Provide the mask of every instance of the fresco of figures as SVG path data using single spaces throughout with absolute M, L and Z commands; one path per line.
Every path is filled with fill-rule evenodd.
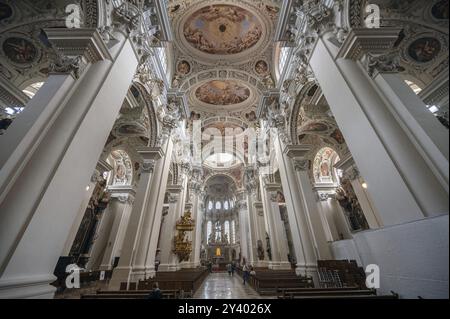
M 258 43 L 262 35 L 262 29 L 261 24 L 253 14 L 246 10 L 237 6 L 223 5 L 213 5 L 201 9 L 192 15 L 187 21 L 184 27 L 184 35 L 187 41 L 195 48 L 205 53 L 223 55 L 228 55 L 240 53 L 252 47 Z
M 246 87 L 241 85 L 235 81 L 211 81 L 204 84 L 197 89 L 196 93 L 196 98 L 202 102 L 213 105 L 230 105 L 239 104 L 245 102 L 250 96 L 250 89 Z

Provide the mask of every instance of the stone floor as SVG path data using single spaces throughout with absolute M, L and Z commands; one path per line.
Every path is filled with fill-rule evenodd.
M 261 298 L 256 291 L 247 285 L 245 286 L 243 285 L 242 278 L 236 275 L 234 277 L 230 277 L 227 273 L 215 273 L 210 275 L 199 289 L 194 296 L 194 299 L 261 299 Z

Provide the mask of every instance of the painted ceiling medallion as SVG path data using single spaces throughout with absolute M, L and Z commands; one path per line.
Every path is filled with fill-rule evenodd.
M 437 39 L 430 37 L 423 37 L 415 41 L 409 46 L 408 51 L 409 55 L 416 61 L 420 63 L 426 63 L 431 61 L 436 58 L 439 54 L 442 48 L 441 43 Z
M 20 64 L 25 64 L 33 62 L 36 59 L 38 52 L 35 46 L 29 41 L 23 38 L 12 37 L 5 40 L 3 44 L 3 50 L 6 56 L 13 62 Z
M 187 41 L 195 48 L 205 53 L 221 55 L 230 55 L 240 53 L 256 45 L 262 37 L 262 28 L 261 24 L 255 15 L 245 9 L 236 6 L 226 5 L 213 5 L 201 9 L 189 17 L 184 27 L 184 35 Z
M 447 0 L 442 0 L 438 2 L 432 7 L 432 16 L 439 20 L 448 20 L 449 18 L 449 1 Z
M 251 93 L 249 88 L 242 85 L 235 81 L 230 80 L 222 81 L 214 80 L 206 83 L 199 87 L 195 93 L 197 99 L 204 103 L 212 105 L 222 106 L 233 105 L 239 104 L 245 102 L 249 98 Z

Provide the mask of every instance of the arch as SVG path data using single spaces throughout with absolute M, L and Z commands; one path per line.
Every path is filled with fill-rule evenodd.
M 40 89 L 44 84 L 46 82 L 40 81 L 36 82 L 35 82 L 29 85 L 24 89 L 22 90 L 24 94 L 26 94 L 31 100 L 35 95 Z
M 234 177 L 228 173 L 226 172 L 217 172 L 217 171 L 205 177 L 205 181 L 204 184 L 207 185 L 209 184 L 212 179 L 219 177 L 223 177 L 229 181 L 230 181 L 230 184 L 237 186 L 238 184 L 238 183 Z M 233 198 L 232 200 L 234 200 Z
M 278 43 L 274 51 L 273 65 L 273 69 L 277 82 L 279 82 L 282 78 L 283 73 L 286 68 L 287 63 L 289 63 L 289 55 L 292 51 L 292 47 L 283 47 L 281 43 Z
M 324 183 L 328 184 L 332 183 L 339 184 L 339 175 L 337 171 L 334 166 L 340 159 L 339 155 L 333 148 L 327 147 L 322 147 L 316 154 L 314 159 L 313 168 L 313 173 L 314 179 L 316 183 Z
M 157 145 L 157 140 L 159 135 L 160 129 L 160 125 L 157 119 L 155 106 L 152 100 L 151 94 L 149 93 L 147 88 L 141 83 L 137 81 L 134 81 L 132 86 L 141 94 L 142 98 L 142 103 L 145 103 L 145 107 L 148 112 L 148 117 L 149 137 L 149 145 L 147 146 L 154 147 Z
M 290 129 L 289 132 L 291 141 L 296 145 L 299 143 L 298 138 L 298 128 L 299 122 L 298 124 L 299 115 L 301 108 L 302 104 L 308 101 L 310 97 L 308 93 L 313 87 L 318 85 L 314 82 L 309 82 L 302 87 L 298 93 L 294 104 L 289 125 Z
M 215 80 L 219 79 L 223 81 L 226 80 L 233 80 L 243 82 L 249 86 L 257 91 L 258 95 L 262 96 L 262 94 L 267 88 L 263 81 L 258 77 L 252 74 L 241 70 L 231 69 L 213 69 L 215 70 L 210 70 L 194 73 L 187 77 L 183 79 L 179 86 L 183 92 L 187 92 L 191 91 L 191 89 L 197 86 L 201 83 L 206 82 L 211 80 Z
M 111 151 L 107 161 L 113 167 L 113 171 L 108 180 L 108 184 L 112 186 L 131 186 L 133 182 L 134 176 L 134 169 L 132 161 L 130 157 L 127 152 L 121 149 Z

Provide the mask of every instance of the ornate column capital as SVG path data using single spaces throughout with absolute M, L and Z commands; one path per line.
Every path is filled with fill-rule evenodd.
M 144 160 L 142 164 L 142 171 L 146 173 L 153 173 L 156 162 L 155 160 Z
M 297 159 L 299 160 L 294 160 L 294 167 L 296 171 L 308 171 L 311 167 L 311 161 L 307 159 Z
M 284 153 L 289 157 L 293 159 L 303 159 L 312 148 L 312 145 L 308 145 L 304 144 L 305 145 L 287 145 L 284 150 Z
M 317 194 L 319 202 L 320 201 L 326 201 L 330 198 L 330 194 L 328 193 L 322 192 L 318 192 Z
M 351 168 L 344 172 L 344 178 L 349 180 L 352 181 L 356 180 L 361 177 L 359 170 L 355 166 L 351 167 Z
M 131 186 L 110 186 L 107 188 L 107 192 L 111 194 L 111 199 L 115 199 L 124 204 L 127 203 L 131 205 L 134 203 L 136 192 Z
M 133 195 L 129 194 L 122 194 L 117 197 L 118 201 L 124 204 L 128 204 L 133 205 L 135 198 Z
M 146 173 L 153 173 L 153 171 L 157 161 L 165 155 L 163 151 L 160 147 L 140 147 L 135 150 L 141 155 L 141 156 L 143 160 L 142 167 L 142 171 Z
M 168 198 L 168 200 L 170 204 L 174 204 L 177 203 L 180 198 L 180 194 L 178 193 L 169 193 Z
M 237 206 L 238 210 L 246 210 L 247 208 L 247 202 L 243 200 L 242 200 L 238 202 L 237 201 Z
M 77 79 L 81 76 L 88 64 L 95 63 L 104 60 L 113 60 L 107 47 L 97 29 L 54 29 L 44 29 L 49 41 L 53 44 L 57 51 L 56 59 L 49 65 L 50 73 L 59 74 L 70 74 Z
M 366 70 L 371 77 L 375 77 L 379 73 L 397 73 L 405 71 L 405 68 L 400 65 L 400 55 L 396 52 L 393 52 L 382 55 L 367 54 L 366 61 Z
M 401 28 L 386 28 L 375 29 L 377 28 L 370 29 L 368 28 L 353 29 L 349 32 L 348 36 L 341 47 L 339 52 L 337 58 L 351 59 L 356 61 L 360 60 L 368 53 L 379 55 L 383 54 L 392 49 L 400 34 Z

